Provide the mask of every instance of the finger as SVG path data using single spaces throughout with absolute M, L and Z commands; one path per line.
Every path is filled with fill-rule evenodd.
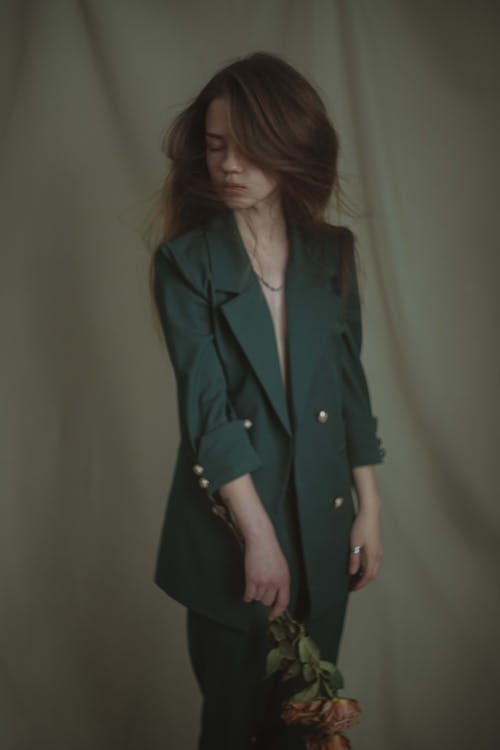
M 369 580 L 374 580 L 378 573 L 379 569 L 382 559 L 382 554 L 379 552 L 369 553 L 367 560 L 366 566 Z
M 265 589 L 263 594 L 260 598 L 260 600 L 263 604 L 267 606 L 271 606 L 276 599 L 277 592 L 276 588 L 271 586 Z
M 349 572 L 351 575 L 355 574 L 359 571 L 361 564 L 361 551 L 358 553 L 353 553 L 352 550 L 349 559 Z
M 256 598 L 257 588 L 256 584 L 252 581 L 248 581 L 245 590 L 243 598 L 244 602 L 250 602 Z
M 354 585 L 352 590 L 357 591 L 364 587 L 369 583 L 376 577 L 377 569 L 377 563 L 376 559 L 372 556 L 367 556 L 366 563 L 364 563 L 364 567 L 362 576 L 359 579 Z
M 367 571 L 364 571 L 361 577 L 354 583 L 352 587 L 352 591 L 357 591 L 363 588 L 369 581 L 370 580 L 368 576 Z
M 282 615 L 289 603 L 290 589 L 289 584 L 284 584 L 278 591 L 278 595 L 275 603 L 269 615 L 269 620 L 273 620 L 278 617 Z

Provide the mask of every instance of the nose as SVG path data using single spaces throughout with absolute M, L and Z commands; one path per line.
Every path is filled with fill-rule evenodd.
M 222 167 L 223 171 L 227 173 L 234 172 L 241 172 L 243 167 L 242 163 L 242 159 L 240 155 L 237 150 L 233 147 L 228 147 L 226 151 L 225 157 L 222 163 Z

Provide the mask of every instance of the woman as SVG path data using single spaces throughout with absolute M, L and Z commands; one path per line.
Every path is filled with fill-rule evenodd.
M 324 213 L 337 182 L 338 139 L 317 92 L 295 69 L 276 56 L 260 53 L 238 60 L 218 72 L 174 122 L 167 139 L 171 168 L 164 189 L 165 232 L 152 263 L 154 292 L 177 385 L 180 442 L 157 559 L 155 583 L 187 607 L 188 650 L 204 698 L 199 748 L 303 748 L 299 730 L 284 727 L 278 716 L 282 687 L 277 679 L 264 679 L 269 623 L 287 609 L 304 623 L 326 658 L 336 662 L 349 590 L 359 590 L 376 576 L 382 555 L 379 524 L 379 498 L 372 465 L 383 462 L 383 453 L 361 360 L 361 318 L 352 232 L 327 224 Z M 209 505 L 214 501 L 225 504 L 244 541 L 243 551 Z M 359 507 L 354 507 L 352 485 Z

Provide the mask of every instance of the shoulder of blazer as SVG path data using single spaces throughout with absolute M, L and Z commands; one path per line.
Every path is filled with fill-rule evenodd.
M 207 295 L 210 278 L 210 271 L 205 228 L 197 228 L 176 237 L 171 240 L 161 243 L 157 249 L 156 253 L 173 262 L 185 281 L 198 292 Z
M 321 232 L 312 239 L 309 243 L 309 250 L 311 258 L 328 273 L 338 280 L 342 258 L 342 253 L 346 251 L 350 254 L 354 244 L 354 234 L 348 227 L 337 225 L 327 224 L 322 228 Z
M 229 212 L 215 217 L 207 226 L 194 229 L 163 243 L 158 247 L 157 252 L 174 262 L 184 278 L 195 290 L 206 296 L 212 279 L 212 263 L 216 261 L 217 269 L 216 279 L 221 288 L 238 288 L 246 283 L 247 279 L 244 270 L 248 271 L 248 262 L 245 268 L 238 265 L 241 261 L 237 261 L 233 254 L 227 255 L 227 243 L 235 242 L 229 233 L 235 230 Z M 298 238 L 308 257 L 318 270 L 338 278 L 342 247 L 352 248 L 354 239 L 352 231 L 347 227 L 327 224 L 319 234 L 313 237 L 305 235 L 296 224 L 292 224 L 291 229 Z M 214 257 L 214 252 L 218 249 L 220 258 Z
M 241 291 L 251 279 L 251 265 L 236 227 L 236 222 L 231 210 L 225 210 L 215 215 L 204 225 L 176 237 L 159 246 L 158 251 L 174 262 L 186 281 L 197 291 L 208 299 L 210 295 L 210 287 L 222 290 Z

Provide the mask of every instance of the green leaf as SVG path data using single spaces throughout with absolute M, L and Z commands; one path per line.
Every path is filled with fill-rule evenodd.
M 337 667 L 332 663 L 328 661 L 322 660 L 321 660 L 319 664 L 322 671 L 327 672 L 332 675 L 336 672 L 338 671 Z
M 317 696 L 320 690 L 320 680 L 317 680 L 303 690 L 297 693 L 289 700 L 300 703 L 309 701 Z
M 304 678 L 308 683 L 313 681 L 318 677 L 318 673 L 310 663 L 305 663 L 303 667 L 303 674 Z
M 301 671 L 301 667 L 300 662 L 294 661 L 288 668 L 284 673 L 282 679 L 284 680 L 288 680 L 298 676 Z
M 344 685 L 343 677 L 339 669 L 329 662 L 320 661 L 321 673 L 331 686 L 334 691 L 341 689 Z
M 288 637 L 292 640 L 305 634 L 304 628 L 301 624 L 289 617 L 284 623 L 287 633 Z
M 295 650 L 292 644 L 287 640 L 283 640 L 279 642 L 278 648 L 279 648 L 283 658 L 289 660 L 296 660 L 296 655 Z
M 311 654 L 308 637 L 301 637 L 298 643 L 298 650 L 299 656 L 302 662 L 308 662 L 310 658 Z
M 315 642 L 310 636 L 309 639 L 309 644 L 313 657 L 318 660 L 320 659 L 320 650 L 316 643 Z
M 268 676 L 276 672 L 281 668 L 282 658 L 280 647 L 278 646 L 270 651 L 267 655 L 266 660 L 266 675 Z
M 306 662 L 312 662 L 319 659 L 320 653 L 318 648 L 316 644 L 309 635 L 304 637 L 300 638 L 298 646 L 299 654 L 301 661 Z
M 271 623 L 269 629 L 275 641 L 279 642 L 287 637 L 287 632 L 286 627 L 284 623 L 279 621 L 279 617 Z

